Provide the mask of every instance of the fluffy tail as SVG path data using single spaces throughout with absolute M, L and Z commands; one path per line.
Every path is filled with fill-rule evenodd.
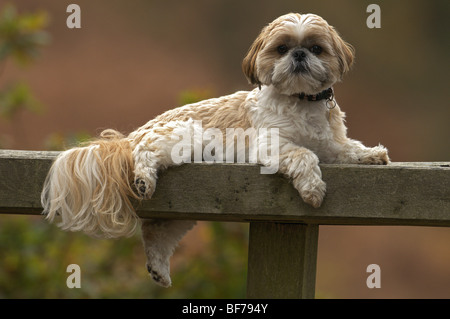
M 123 236 L 131 236 L 137 227 L 139 220 L 130 201 L 129 196 L 137 198 L 132 188 L 133 172 L 133 162 L 131 146 L 127 140 L 118 132 L 111 130 L 106 130 L 101 134 L 101 138 L 83 147 L 74 148 L 61 153 L 53 164 L 45 181 L 41 197 L 41 202 L 47 219 L 53 222 L 56 216 L 60 216 L 61 220 L 57 225 L 65 230 L 76 231 L 83 231 L 90 236 L 111 238 Z

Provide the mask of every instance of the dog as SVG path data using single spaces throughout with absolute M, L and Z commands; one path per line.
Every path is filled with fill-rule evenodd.
M 278 172 L 287 177 L 298 191 L 304 202 L 316 208 L 320 206 L 325 196 L 326 185 L 322 179 L 319 163 L 386 164 L 390 162 L 386 148 L 381 145 L 370 148 L 357 141 L 347 137 L 347 129 L 344 123 L 345 115 L 341 110 L 334 97 L 333 85 L 342 80 L 354 62 L 354 50 L 325 19 L 315 14 L 290 13 L 279 17 L 264 27 L 250 48 L 242 63 L 243 72 L 254 89 L 190 104 L 167 111 L 126 136 L 114 130 L 105 130 L 100 137 L 86 145 L 67 150 L 61 153 L 53 163 L 44 184 L 41 200 L 47 220 L 54 221 L 58 215 L 59 225 L 63 230 L 82 231 L 90 235 L 109 238 L 132 235 L 140 223 L 142 230 L 142 237 L 147 260 L 147 269 L 154 281 L 165 287 L 171 286 L 170 269 L 170 259 L 176 246 L 185 233 L 194 226 L 195 221 L 159 220 L 139 220 L 129 198 L 150 199 L 156 187 L 159 172 L 179 163 L 173 160 L 172 149 L 179 142 L 180 132 L 194 138 L 195 122 L 200 120 L 205 129 L 216 128 L 224 132 L 228 128 L 278 128 Z M 260 165 L 266 165 L 267 161 L 259 160 Z

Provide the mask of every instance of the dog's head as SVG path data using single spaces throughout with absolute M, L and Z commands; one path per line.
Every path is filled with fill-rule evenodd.
M 342 78 L 352 65 L 354 57 L 353 47 L 342 39 L 334 28 L 319 16 L 312 14 L 305 14 L 291 13 L 278 18 L 264 28 L 252 45 L 242 64 L 243 70 L 250 83 L 257 85 L 273 85 L 280 93 L 290 95 L 298 93 L 316 94 L 330 87 Z

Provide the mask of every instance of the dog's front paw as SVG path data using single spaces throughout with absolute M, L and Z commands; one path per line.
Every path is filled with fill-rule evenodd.
M 380 145 L 369 149 L 368 150 L 364 155 L 358 158 L 358 162 L 361 164 L 384 165 L 390 163 L 390 158 L 389 160 L 388 152 L 386 148 Z
M 304 180 L 296 184 L 294 180 L 294 185 L 298 191 L 304 202 L 316 208 L 320 207 L 322 203 L 325 196 L 326 190 L 326 183 L 322 181 L 321 177 L 314 177 L 309 180 L 305 182 Z
M 150 275 L 155 282 L 163 287 L 167 288 L 171 286 L 171 279 L 169 273 L 169 262 L 163 263 L 151 262 L 153 263 L 148 263 L 146 264 L 147 270 Z

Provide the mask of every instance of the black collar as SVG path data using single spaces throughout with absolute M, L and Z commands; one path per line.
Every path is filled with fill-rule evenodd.
M 318 94 L 308 95 L 304 93 L 294 94 L 293 96 L 297 97 L 301 100 L 303 100 L 305 99 L 309 101 L 317 101 L 325 99 L 328 100 L 332 100 L 334 94 L 332 88 L 327 88 L 329 89 L 324 90 Z

